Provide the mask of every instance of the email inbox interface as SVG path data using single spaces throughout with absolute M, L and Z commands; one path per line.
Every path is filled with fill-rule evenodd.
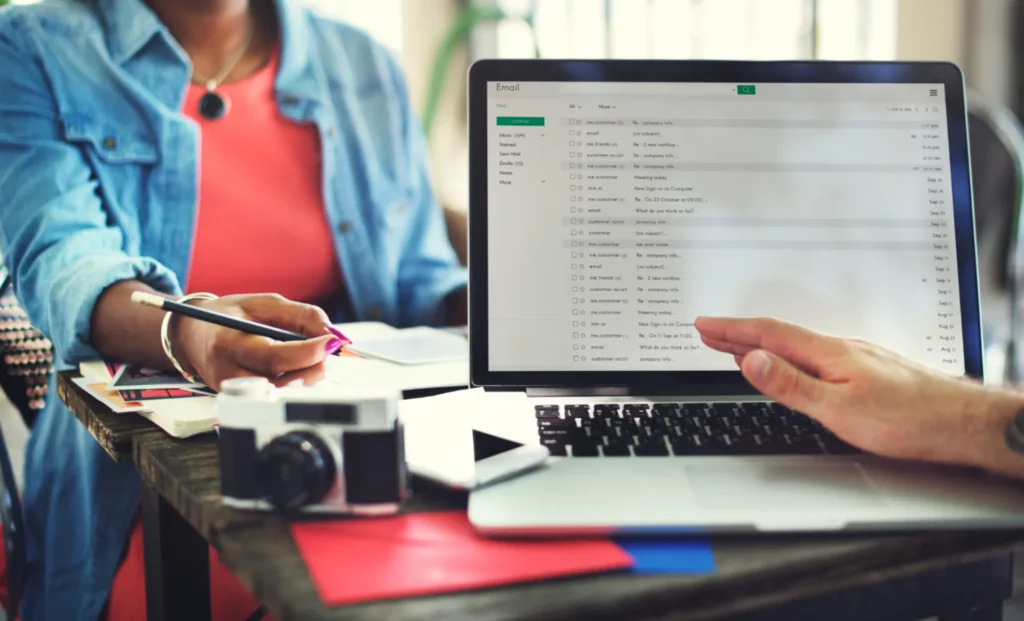
M 489 82 L 488 87 L 488 241 L 490 368 L 496 371 L 735 370 L 732 358 L 703 347 L 692 323 L 698 315 L 780 317 L 827 333 L 866 338 L 949 374 L 964 373 L 944 88 L 937 84 L 698 84 Z

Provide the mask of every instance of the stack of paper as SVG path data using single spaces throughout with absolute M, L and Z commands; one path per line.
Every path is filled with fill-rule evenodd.
M 80 372 L 83 377 L 74 379 L 75 383 L 116 413 L 137 413 L 160 427 L 172 436 L 184 438 L 212 430 L 217 423 L 214 394 L 206 387 L 188 382 L 179 375 L 163 371 L 145 369 L 134 365 L 124 365 L 94 361 L 80 364 Z

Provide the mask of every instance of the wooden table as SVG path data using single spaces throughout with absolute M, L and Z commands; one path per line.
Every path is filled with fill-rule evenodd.
M 1024 543 L 1024 532 L 940 533 L 887 536 L 866 536 L 713 538 L 717 568 L 715 574 L 694 576 L 658 576 L 606 575 L 552 581 L 464 593 L 333 608 L 325 607 L 318 597 L 282 516 L 234 511 L 220 506 L 218 456 L 215 436 L 178 441 L 146 425 L 119 420 L 116 428 L 103 425 L 114 416 L 61 375 L 61 395 L 100 441 L 113 448 L 112 456 L 127 459 L 118 449 L 129 435 L 142 483 L 149 619 L 209 618 L 207 541 L 219 551 L 222 560 L 279 621 L 448 620 L 678 619 L 781 620 L 913 620 L 937 615 L 944 621 L 994 621 L 1001 618 L 1002 601 L 1009 596 L 1012 582 L 1011 553 Z M 408 511 L 465 507 L 465 495 L 423 485 L 417 488 Z

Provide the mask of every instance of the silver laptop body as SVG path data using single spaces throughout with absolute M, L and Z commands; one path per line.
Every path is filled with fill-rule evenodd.
M 1018 527 L 1024 524 L 1024 486 L 978 471 L 887 461 L 855 450 L 803 415 L 766 401 L 743 381 L 732 358 L 703 347 L 692 325 L 697 315 L 775 316 L 833 334 L 869 339 L 949 374 L 982 377 L 982 346 L 963 81 L 958 68 L 942 63 L 635 61 L 482 61 L 470 71 L 470 326 L 472 383 L 490 390 L 523 392 L 515 406 L 488 415 L 518 429 L 529 424 L 554 456 L 548 468 L 471 494 L 468 515 L 479 531 L 504 535 L 591 532 L 816 531 Z

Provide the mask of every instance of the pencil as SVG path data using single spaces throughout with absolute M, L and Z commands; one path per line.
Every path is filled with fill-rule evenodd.
M 239 318 L 187 304 L 183 304 L 152 294 L 137 291 L 132 293 L 131 299 L 133 303 L 156 308 L 172 313 L 250 334 L 269 338 L 277 341 L 288 342 L 309 340 L 304 335 L 270 326 L 256 322 Z

